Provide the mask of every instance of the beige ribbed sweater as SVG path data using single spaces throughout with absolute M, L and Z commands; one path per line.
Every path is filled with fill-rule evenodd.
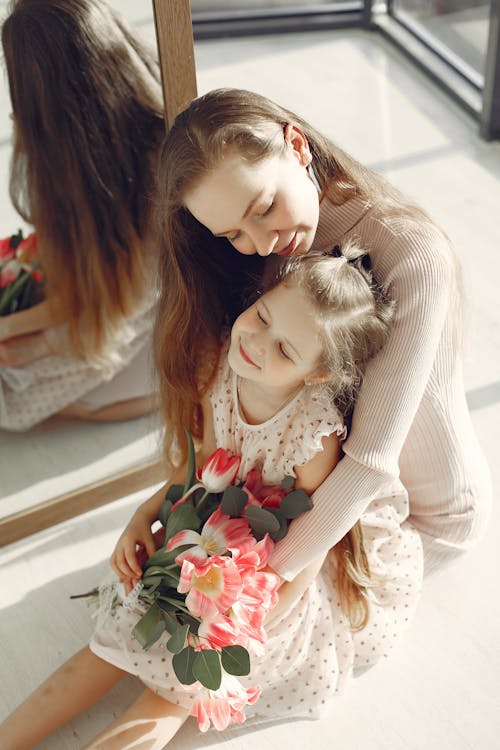
M 371 500 L 385 495 L 389 481 L 399 474 L 409 494 L 411 521 L 423 535 L 427 573 L 476 541 L 485 527 L 491 502 L 491 479 L 471 424 L 465 397 L 458 329 L 461 325 L 456 303 L 460 298 L 455 259 L 447 239 L 433 223 L 395 216 L 381 218 L 362 199 L 354 199 L 339 207 L 324 198 L 320 210 L 320 221 L 312 250 L 325 251 L 352 238 L 370 253 L 374 275 L 380 281 L 389 284 L 397 309 L 392 331 L 385 347 L 369 364 L 355 407 L 350 435 L 344 445 L 345 455 L 334 471 L 313 495 L 314 511 L 294 521 L 286 538 L 278 544 L 270 563 L 285 579 L 291 579 L 320 552 L 333 546 L 352 527 Z

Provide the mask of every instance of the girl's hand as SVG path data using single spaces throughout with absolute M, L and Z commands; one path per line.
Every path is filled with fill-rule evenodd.
M 5 366 L 18 367 L 36 361 L 53 353 L 43 332 L 36 333 L 13 337 L 0 342 L 0 366 Z
M 165 531 L 163 527 L 153 534 L 151 530 L 151 523 L 140 508 L 136 512 L 120 537 L 110 560 L 110 564 L 120 580 L 124 584 L 127 595 L 142 576 L 142 567 L 145 562 L 163 542 L 165 537 Z

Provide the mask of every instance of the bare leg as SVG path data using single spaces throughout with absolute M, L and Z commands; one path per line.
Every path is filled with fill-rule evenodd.
M 96 656 L 89 648 L 85 647 L 74 655 L 34 691 L 0 726 L 0 747 L 4 750 L 27 750 L 55 730 L 94 704 L 120 680 L 124 677 L 127 673 Z
M 138 418 L 152 412 L 158 408 L 159 402 L 157 395 L 151 395 L 147 396 L 143 396 L 113 403 L 95 410 L 91 410 L 84 406 L 77 403 L 68 406 L 58 412 L 58 416 L 92 421 L 107 422 L 121 421 Z
M 162 750 L 183 724 L 188 715 L 188 710 L 180 707 L 165 700 L 146 688 L 141 695 L 127 710 L 92 741 L 84 750 L 128 750 L 133 748 L 143 750 Z

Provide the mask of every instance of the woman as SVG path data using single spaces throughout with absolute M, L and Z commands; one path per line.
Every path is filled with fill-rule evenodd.
M 199 430 L 200 372 L 208 384 L 212 374 L 207 368 L 207 351 L 227 320 L 242 307 L 242 291 L 269 256 L 325 251 L 352 239 L 368 251 L 376 280 L 389 286 L 398 308 L 388 343 L 369 365 L 356 404 L 343 459 L 315 494 L 315 528 L 307 518 L 299 519 L 289 535 L 278 546 L 270 565 L 284 578 L 291 579 L 320 552 L 334 546 L 354 524 L 369 502 L 384 494 L 391 481 L 399 475 L 410 497 L 410 519 L 422 535 L 428 572 L 472 545 L 480 537 L 488 518 L 491 499 L 491 480 L 468 414 L 461 371 L 460 322 L 460 268 L 447 238 L 423 211 L 406 200 L 384 180 L 363 167 L 290 111 L 250 91 L 215 90 L 196 100 L 178 117 L 163 146 L 159 172 L 159 201 L 162 208 L 162 295 L 157 322 L 157 352 L 164 416 L 167 426 L 167 454 L 184 424 Z

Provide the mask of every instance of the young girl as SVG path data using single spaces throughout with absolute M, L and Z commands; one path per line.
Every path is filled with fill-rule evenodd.
M 200 396 L 198 373 L 206 368 L 206 346 L 218 334 L 226 316 L 241 310 L 241 285 L 270 254 L 284 256 L 326 251 L 349 240 L 356 240 L 369 254 L 376 279 L 389 286 L 398 308 L 387 346 L 369 365 L 357 400 L 343 460 L 314 495 L 316 512 L 314 533 L 303 533 L 311 519 L 299 518 L 289 534 L 278 546 L 271 562 L 282 577 L 290 578 L 309 563 L 319 548 L 327 551 L 350 529 L 371 500 L 386 492 L 387 484 L 399 475 L 409 495 L 411 520 L 421 533 L 426 555 L 426 572 L 438 567 L 473 545 L 485 530 L 491 502 L 491 480 L 468 413 L 463 383 L 460 338 L 460 271 L 448 240 L 430 218 L 383 180 L 340 150 L 295 114 L 250 91 L 215 90 L 193 101 L 177 120 L 164 142 L 159 172 L 162 215 L 162 296 L 158 326 L 158 354 L 165 421 L 177 427 L 166 436 L 171 442 L 182 425 L 198 426 L 196 404 Z
M 337 464 L 340 442 L 346 434 L 342 416 L 334 401 L 349 409 L 367 360 L 385 343 L 393 308 L 362 266 L 362 254 L 351 246 L 340 257 L 310 256 L 288 260 L 262 296 L 238 317 L 220 353 L 216 376 L 203 403 L 203 456 L 219 445 L 243 457 L 238 474 L 242 480 L 250 469 L 260 464 L 265 482 L 279 482 L 285 475 L 294 474 L 299 485 L 312 492 Z M 329 556 L 322 554 L 292 581 L 281 586 L 279 603 L 267 623 L 268 638 L 264 655 L 253 656 L 251 675 L 241 679 L 243 687 L 260 684 L 263 693 L 255 705 L 245 707 L 247 716 L 256 722 L 289 717 L 313 718 L 350 677 L 372 665 L 392 649 L 415 606 L 422 575 L 422 553 L 419 535 L 405 520 L 408 513 L 407 495 L 400 484 L 394 481 L 390 494 L 369 505 L 357 525 Z M 49 731 L 95 700 L 126 672 L 138 675 L 147 687 L 140 699 L 87 747 L 103 750 L 130 748 L 148 738 L 150 750 L 163 748 L 192 708 L 198 693 L 180 685 L 174 674 L 163 635 L 146 653 L 130 635 L 141 612 L 118 606 L 98 628 L 90 644 L 56 673 L 8 719 L 0 731 L 3 750 L 28 748 Z M 139 508 L 118 543 L 111 562 L 121 580 L 134 581 L 141 572 L 137 559 L 137 541 L 153 552 L 154 542 L 143 530 L 149 530 L 163 500 L 162 490 Z M 68 677 L 73 687 L 70 696 L 67 689 Z
M 153 169 L 164 132 L 163 104 L 158 63 L 151 51 L 133 35 L 119 15 L 100 0 L 13 0 L 2 28 L 2 43 L 10 90 L 14 136 L 10 183 L 11 201 L 24 219 L 35 227 L 46 284 L 46 301 L 22 312 L 0 319 L 0 429 L 24 430 L 55 413 L 94 419 L 118 419 L 138 416 L 151 410 L 155 403 L 149 353 L 153 311 L 157 296 L 152 281 L 156 260 L 156 245 L 150 224 L 150 209 L 154 192 Z

